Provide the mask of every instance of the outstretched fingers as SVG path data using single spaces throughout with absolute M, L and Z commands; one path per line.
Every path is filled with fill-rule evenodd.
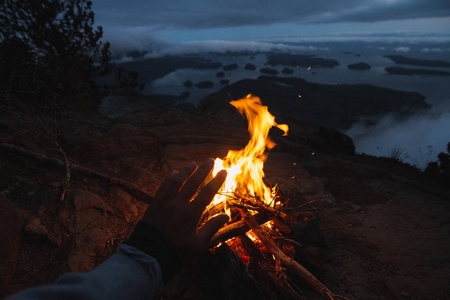
M 158 189 L 153 198 L 152 204 L 153 203 L 158 202 L 163 199 L 171 187 L 172 183 L 174 179 L 178 174 L 178 172 L 176 171 L 172 171 L 164 180 L 163 182 Z
M 192 197 L 196 194 L 199 188 L 205 180 L 211 171 L 214 165 L 214 161 L 211 159 L 207 159 L 195 172 L 187 181 L 183 187 L 178 195 L 179 198 L 187 202 L 189 202 Z
M 197 164 L 194 162 L 192 162 L 187 165 L 175 176 L 171 179 L 171 183 L 169 188 L 165 196 L 166 199 L 171 200 L 175 198 L 179 192 L 182 187 L 188 179 L 197 168 Z
M 200 218 L 203 213 L 205 209 L 211 202 L 215 195 L 223 184 L 226 178 L 227 174 L 226 170 L 221 170 L 201 191 L 195 199 L 190 203 L 193 210 L 193 216 L 196 220 L 200 219 Z

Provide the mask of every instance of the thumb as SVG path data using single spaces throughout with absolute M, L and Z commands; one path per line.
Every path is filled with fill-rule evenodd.
M 202 248 L 201 250 L 205 250 L 208 246 L 209 242 L 214 235 L 229 219 L 228 215 L 222 214 L 214 217 L 207 221 L 198 231 L 198 237 L 200 244 Z

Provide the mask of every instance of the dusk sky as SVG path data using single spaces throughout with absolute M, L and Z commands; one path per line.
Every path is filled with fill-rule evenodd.
M 125 1 L 119 0 L 94 0 L 93 9 L 96 15 L 96 24 L 103 26 L 105 38 L 113 43 L 113 48 L 137 48 L 141 50 L 148 45 L 158 45 L 166 43 L 210 41 L 248 41 L 281 40 L 301 38 L 314 41 L 323 39 L 324 37 L 333 39 L 364 38 L 420 37 L 428 39 L 444 39 L 449 42 L 450 30 L 450 0 L 347 0 L 343 1 L 329 0 L 279 0 L 275 1 L 261 0 L 229 0 L 219 1 L 213 0 L 191 1 L 169 0 L 148 1 L 136 0 Z

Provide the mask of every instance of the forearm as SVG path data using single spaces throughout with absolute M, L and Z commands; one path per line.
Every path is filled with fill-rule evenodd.
M 74 300 L 83 299 L 106 299 L 110 300 L 119 299 L 148 299 L 161 289 L 163 285 L 161 271 L 158 262 L 152 257 L 134 248 L 127 245 L 123 245 L 121 251 L 115 254 L 97 268 L 85 274 L 79 273 L 73 273 L 67 274 L 59 278 L 53 285 L 34 288 L 26 290 L 7 298 L 7 300 L 44 299 L 52 300 L 55 299 Z

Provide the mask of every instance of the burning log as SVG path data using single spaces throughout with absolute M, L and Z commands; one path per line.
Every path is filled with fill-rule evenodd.
M 280 267 L 276 260 L 264 256 L 258 248 L 247 235 L 243 234 L 238 237 L 244 249 L 248 254 L 251 258 L 251 265 L 247 266 L 252 270 L 253 277 L 258 277 L 257 281 L 263 281 L 268 282 L 273 284 L 279 292 L 289 299 L 305 299 L 298 291 L 291 286 L 288 281 L 286 276 L 280 275 Z
M 220 229 L 213 237 L 210 243 L 210 248 L 213 248 L 221 243 L 239 236 L 250 230 L 250 228 L 246 222 L 242 220 L 240 220 Z M 259 213 L 254 216 L 255 221 L 259 224 L 262 224 L 270 220 L 270 218 L 267 214 L 263 213 Z
M 210 246 L 212 248 L 223 242 L 232 240 L 238 238 L 242 246 L 248 254 L 248 258 L 244 259 L 251 261 L 252 265 L 259 265 L 255 269 L 257 273 L 265 273 L 276 288 L 282 290 L 290 296 L 297 295 L 293 298 L 302 298 L 296 289 L 292 288 L 286 280 L 285 276 L 275 273 L 273 263 L 267 262 L 260 250 L 255 246 L 254 242 L 247 237 L 245 233 L 251 230 L 273 256 L 274 260 L 280 262 L 281 265 L 298 276 L 311 286 L 314 290 L 326 299 L 333 299 L 337 298 L 346 299 L 345 297 L 333 294 L 330 290 L 305 268 L 293 259 L 284 253 L 274 241 L 259 225 L 269 222 L 270 221 L 283 235 L 288 233 L 289 229 L 283 222 L 283 220 L 266 212 L 262 212 L 252 215 L 245 209 L 241 208 L 237 208 L 242 219 L 231 224 L 223 228 L 215 235 L 211 241 Z M 290 242 L 296 242 L 287 239 Z M 230 241 L 231 244 L 236 242 Z
M 256 235 L 259 239 L 269 251 L 273 254 L 275 258 L 279 260 L 283 266 L 296 274 L 304 280 L 317 292 L 326 299 L 334 299 L 335 295 L 313 275 L 306 269 L 297 262 L 291 258 L 290 258 L 282 251 L 279 248 L 271 238 L 267 236 L 253 216 L 247 211 L 243 209 L 238 209 L 243 219 Z M 342 298 L 342 295 L 337 297 Z

